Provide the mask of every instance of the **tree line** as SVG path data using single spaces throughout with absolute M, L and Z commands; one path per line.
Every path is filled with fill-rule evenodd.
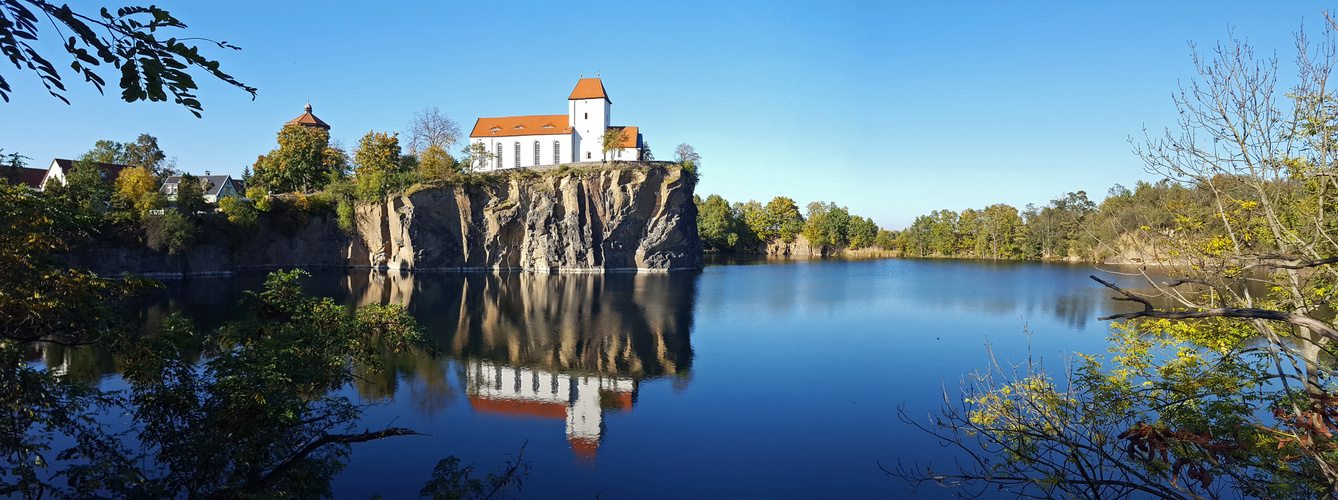
M 801 235 L 812 247 L 829 251 L 875 247 L 891 248 L 893 233 L 879 228 L 871 219 L 851 214 L 848 209 L 831 202 L 810 202 L 802 214 L 794 199 L 778 195 L 765 205 L 754 200 L 744 203 L 731 204 L 721 196 L 713 194 L 704 199 L 699 196 L 693 197 L 698 213 L 697 219 L 698 231 L 705 250 L 728 253 L 764 253 L 768 244 L 774 241 L 793 243 Z

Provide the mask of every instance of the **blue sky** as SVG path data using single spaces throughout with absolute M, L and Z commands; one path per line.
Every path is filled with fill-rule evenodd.
M 309 101 L 337 139 L 350 148 L 367 131 L 403 131 L 414 112 L 434 105 L 468 130 L 479 116 L 566 113 L 566 98 L 579 76 L 601 74 L 612 101 L 613 123 L 638 126 L 658 157 L 667 160 L 678 143 L 691 143 L 704 158 L 699 194 L 717 193 L 734 202 L 785 195 L 801 203 L 831 200 L 894 230 L 930 210 L 1048 202 L 1068 191 L 1085 190 L 1098 201 L 1113 184 L 1154 178 L 1130 152 L 1129 137 L 1175 125 L 1171 93 L 1193 76 L 1189 41 L 1206 50 L 1234 30 L 1266 54 L 1278 54 L 1284 83 L 1292 75 L 1293 32 L 1302 26 L 1317 36 L 1324 20 L 1322 2 L 1195 2 L 692 2 L 468 2 L 373 7 L 335 2 L 158 2 L 191 26 L 184 36 L 210 37 L 239 45 L 243 51 L 204 50 L 236 78 L 259 89 L 258 97 L 201 78 L 204 119 L 167 103 L 122 103 L 113 87 L 105 97 L 66 74 L 71 107 L 48 96 L 31 73 L 2 69 L 15 90 L 10 103 L 0 103 L 0 148 L 30 156 L 36 166 L 79 155 L 99 139 L 126 141 L 150 132 L 182 170 L 237 174 L 275 146 L 275 133 Z M 74 9 L 95 8 L 98 3 L 72 2 Z

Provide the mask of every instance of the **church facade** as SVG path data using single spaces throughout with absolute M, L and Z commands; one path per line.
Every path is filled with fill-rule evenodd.
M 577 162 L 622 161 L 640 161 L 639 152 L 643 142 L 637 126 L 611 126 L 611 102 L 599 78 L 581 78 L 568 99 L 568 113 L 564 115 L 534 115 L 487 118 L 479 118 L 470 135 L 470 144 L 482 144 L 492 156 L 487 165 L 475 166 L 477 170 L 491 170 L 558 165 Z M 608 129 L 619 129 L 624 132 L 622 146 L 604 154 L 601 140 Z

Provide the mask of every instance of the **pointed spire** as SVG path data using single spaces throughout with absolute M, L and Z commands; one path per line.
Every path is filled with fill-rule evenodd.
M 309 101 L 308 101 L 305 106 L 304 110 L 306 111 L 304 112 L 309 114 L 312 113 L 312 106 L 311 106 Z

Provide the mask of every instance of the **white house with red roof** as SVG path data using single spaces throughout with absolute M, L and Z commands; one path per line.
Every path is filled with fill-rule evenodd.
M 471 407 L 478 412 L 516 417 L 565 420 L 566 436 L 574 454 L 581 460 L 594 460 L 603 437 L 605 411 L 630 411 L 633 407 L 639 383 L 633 378 L 594 374 L 568 374 L 552 372 L 537 368 L 517 367 L 478 359 L 467 361 L 465 373 L 467 393 Z
M 639 152 L 643 142 L 637 126 L 611 126 L 611 102 L 600 78 L 581 78 L 568 99 L 568 113 L 564 115 L 534 115 L 486 118 L 479 118 L 470 135 L 470 144 L 482 144 L 494 155 L 490 164 L 476 167 L 485 170 L 557 165 L 576 162 L 619 161 L 640 161 Z M 607 129 L 620 129 L 624 131 L 621 147 L 604 155 L 601 140 Z

